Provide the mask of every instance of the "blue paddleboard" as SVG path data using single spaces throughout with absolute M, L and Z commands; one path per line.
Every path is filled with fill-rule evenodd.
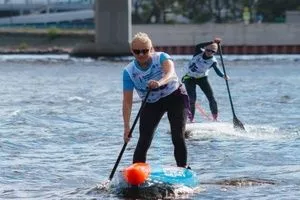
M 138 185 L 139 188 L 146 188 L 150 186 L 152 187 L 156 185 L 180 186 L 184 186 L 192 188 L 196 187 L 199 185 L 199 181 L 196 173 L 192 170 L 180 167 L 170 166 L 151 166 L 150 168 L 150 172 L 148 177 L 144 182 L 144 183 Z M 133 186 L 126 179 L 124 172 L 124 170 L 122 170 L 117 175 L 112 183 L 112 185 L 116 186 L 120 188 L 127 188 Z
M 169 166 L 163 166 L 161 167 L 152 167 L 151 170 L 150 175 L 147 181 L 155 183 L 161 183 L 175 185 L 183 185 L 189 187 L 196 187 L 199 183 L 199 181 L 195 172 L 189 169 L 179 167 Z
M 178 195 L 193 193 L 195 188 L 199 187 L 199 181 L 197 176 L 195 172 L 189 169 L 171 166 L 150 166 L 150 172 L 146 180 L 142 183 L 136 186 L 131 184 L 126 179 L 126 172 L 124 175 L 124 171 L 126 168 L 120 171 L 110 184 L 110 191 L 120 196 L 128 198 L 141 199 L 152 197 L 155 199 L 161 199 L 169 197 L 174 197 Z M 142 174 L 143 170 L 140 171 Z M 135 176 L 134 174 L 131 175 Z

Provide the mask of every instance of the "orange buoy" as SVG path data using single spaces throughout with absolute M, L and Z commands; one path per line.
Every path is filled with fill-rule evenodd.
M 139 162 L 141 163 L 135 163 L 131 165 L 123 170 L 123 175 L 127 183 L 131 184 L 132 185 L 137 186 L 145 182 L 148 177 L 150 173 L 150 167 L 147 163 L 143 163 Z

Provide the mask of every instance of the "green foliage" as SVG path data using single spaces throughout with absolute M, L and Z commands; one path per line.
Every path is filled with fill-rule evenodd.
M 18 49 L 20 50 L 24 50 L 28 49 L 29 46 L 28 45 L 26 42 L 23 42 L 19 44 Z
M 264 21 L 269 22 L 283 22 L 285 17 L 285 11 L 292 10 L 294 10 L 300 7 L 300 1 L 298 0 L 259 0 L 257 4 L 257 12 L 263 14 L 264 18 Z
M 47 33 L 49 40 L 53 40 L 59 36 L 60 30 L 59 29 L 55 27 L 52 27 L 48 29 L 47 32 Z
M 169 19 L 166 17 L 170 12 L 174 16 L 179 15 L 184 17 L 190 21 L 190 23 L 203 23 L 207 22 L 226 23 L 230 22 L 231 23 L 242 21 L 243 8 L 248 6 L 252 22 L 255 21 L 258 14 L 263 16 L 263 22 L 269 22 L 284 21 L 286 10 L 300 10 L 300 0 L 133 0 L 133 10 L 132 19 L 133 23 L 177 23 L 173 19 Z

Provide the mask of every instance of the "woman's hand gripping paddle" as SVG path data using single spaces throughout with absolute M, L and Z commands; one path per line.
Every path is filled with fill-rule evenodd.
M 232 100 L 229 88 L 228 80 L 226 79 L 225 78 L 228 93 L 230 102 L 233 115 L 233 124 L 235 129 L 245 130 L 245 129 L 242 122 L 236 117 L 234 109 Z M 222 51 L 220 43 L 217 43 L 219 51 L 221 61 L 223 70 L 224 71 L 224 75 L 226 78 L 226 72 L 224 64 L 222 55 Z

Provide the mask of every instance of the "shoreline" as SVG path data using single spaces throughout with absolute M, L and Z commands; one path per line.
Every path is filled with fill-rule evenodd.
M 69 54 L 73 51 L 72 50 L 71 48 L 64 48 L 51 47 L 47 48 L 29 48 L 25 50 L 19 49 L 0 49 L 0 55 L 4 55 L 19 54 L 34 54 L 38 55 L 51 54 Z
M 70 54 L 75 47 L 82 44 L 90 43 L 94 42 L 94 30 L 64 30 L 56 28 L 41 29 L 19 28 L 0 28 L 0 38 L 1 36 L 0 45 L 0 54 L 6 55 L 11 54 Z
M 288 46 L 284 45 L 280 46 L 276 45 L 262 46 L 245 46 L 247 45 L 239 46 L 226 46 L 222 45 L 223 54 L 232 55 L 255 55 L 284 54 L 298 55 L 300 51 L 300 45 L 292 46 Z M 73 56 L 72 52 L 74 48 L 70 47 L 65 47 L 59 46 L 61 47 L 53 46 L 49 47 L 45 46 L 29 48 L 0 48 L 0 55 L 21 54 L 35 54 L 39 55 L 48 54 L 68 54 Z M 173 55 L 192 55 L 194 51 L 194 46 L 156 46 L 155 49 L 157 51 L 163 51 Z M 73 57 L 81 57 L 81 55 Z M 93 55 L 89 56 L 93 58 Z M 84 57 L 89 57 L 88 55 Z
M 95 42 L 95 30 L 66 30 L 54 28 L 42 29 L 16 28 L 0 28 L 0 54 L 4 55 L 15 54 L 68 54 L 74 57 L 97 57 L 101 55 L 94 51 L 98 48 Z M 253 43 L 249 42 L 238 43 L 230 42 L 230 37 L 222 46 L 223 53 L 230 55 L 234 54 L 243 55 L 255 55 L 278 54 L 293 54 L 295 55 L 300 53 L 300 42 L 295 42 L 292 43 L 288 41 L 283 43 L 280 39 L 276 38 L 276 41 L 260 42 Z M 178 30 L 164 33 L 165 34 L 169 33 L 169 42 L 160 38 L 156 38 L 159 33 L 153 32 L 158 26 L 153 27 L 149 25 L 147 26 L 136 25 L 133 32 L 142 31 L 148 32 L 155 38 L 154 46 L 156 51 L 163 51 L 173 55 L 189 55 L 194 53 L 194 43 L 200 39 L 195 38 L 191 41 L 190 33 L 185 31 L 183 35 L 178 35 L 177 32 L 186 26 L 166 26 L 166 28 Z M 258 40 L 259 37 L 254 37 L 252 38 Z M 196 25 L 190 25 L 189 27 L 193 27 Z M 264 26 L 272 26 L 267 24 Z M 181 36 L 180 40 L 177 38 Z M 207 35 L 202 35 L 203 37 Z M 129 49 L 128 52 L 130 54 Z

